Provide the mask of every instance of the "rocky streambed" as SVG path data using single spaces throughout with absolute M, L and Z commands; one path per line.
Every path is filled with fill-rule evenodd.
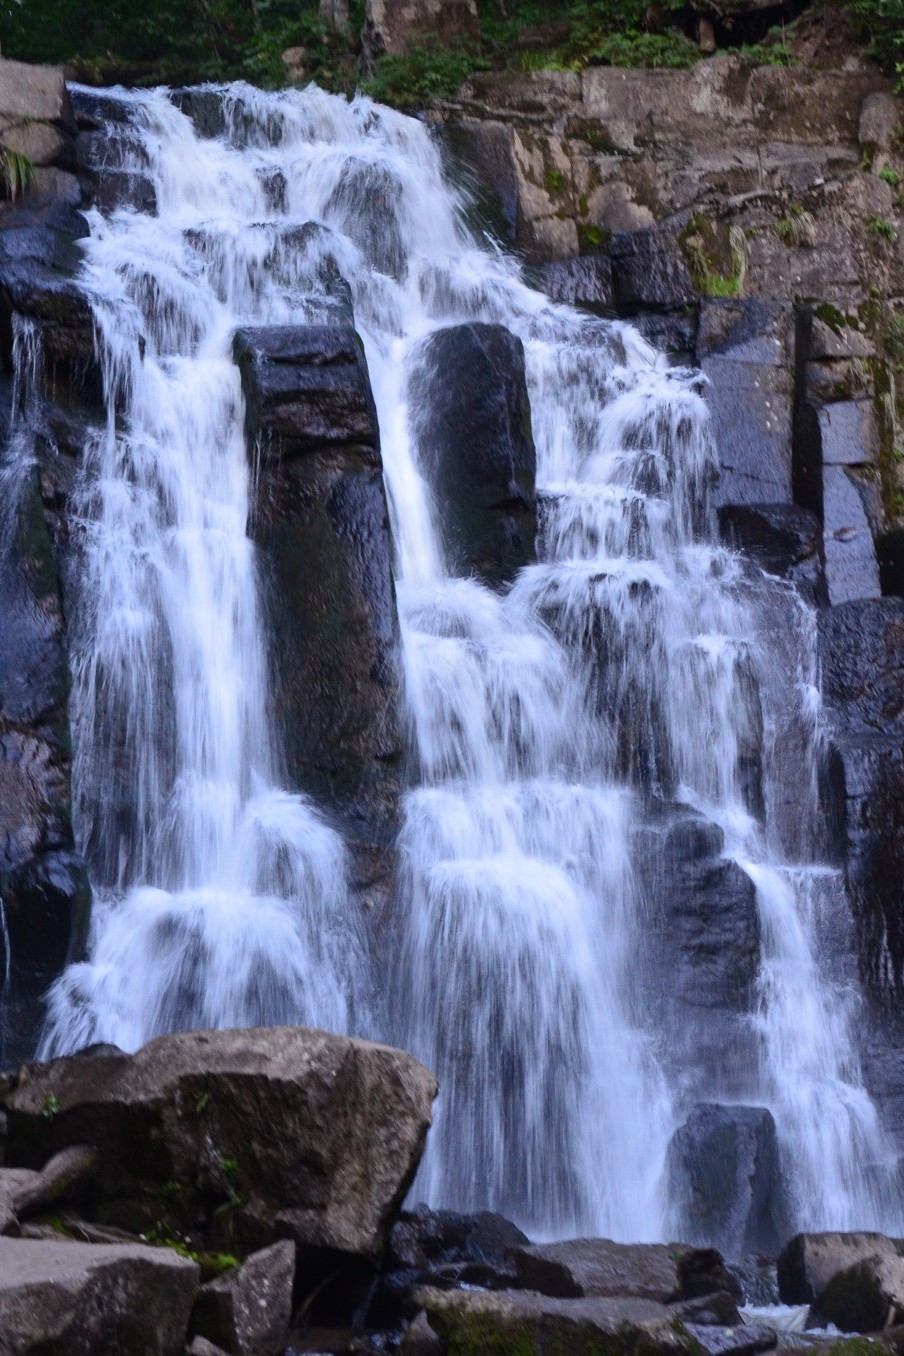
M 899 1349 L 904 1315 L 904 1260 L 901 1243 L 876 1233 L 801 1234 L 790 1240 L 778 1259 L 777 1291 L 769 1292 L 773 1265 L 761 1256 L 730 1266 L 717 1250 L 682 1244 L 621 1244 L 600 1238 L 536 1244 L 502 1216 L 401 1208 L 425 1144 L 437 1087 L 434 1077 L 408 1054 L 386 1047 L 301 1028 L 184 1033 L 159 1038 L 132 1055 L 102 1045 L 48 1064 L 30 1063 L 6 1078 L 3 1091 L 4 1165 L 0 1171 L 0 1352 L 14 1356 L 126 1356 L 280 1356 L 284 1353 L 387 1353 L 513 1356 L 536 1352 L 731 1356 L 812 1347 L 807 1333 L 783 1334 L 740 1310 L 749 1297 L 810 1306 L 809 1323 L 872 1334 L 876 1343 Z M 833 1338 L 828 1350 L 840 1356 L 849 1339 Z

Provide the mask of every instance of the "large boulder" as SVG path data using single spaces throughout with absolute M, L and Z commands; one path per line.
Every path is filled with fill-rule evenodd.
M 199 1265 L 166 1248 L 0 1239 L 0 1353 L 4 1356 L 97 1356 L 127 1353 L 131 1356 L 182 1356 L 199 1277 Z
M 533 559 L 536 527 L 536 454 L 533 441 L 522 342 L 500 325 L 468 324 L 436 331 L 426 342 L 411 381 L 412 424 L 422 467 L 438 509 L 449 566 L 459 573 L 474 572 L 491 585 L 509 579 L 519 567 Z
M 711 1250 L 699 1250 L 671 1244 L 620 1244 L 607 1239 L 577 1239 L 557 1243 L 517 1247 L 511 1253 L 519 1286 L 551 1297 L 564 1298 L 620 1297 L 653 1300 L 664 1304 L 726 1289 L 731 1284 L 718 1255 Z
M 904 1313 L 904 1259 L 883 1252 L 855 1263 L 832 1277 L 819 1299 L 819 1312 L 828 1323 L 833 1323 L 844 1332 L 878 1332 L 901 1323 Z
M 8 1160 L 12 1166 L 37 1166 L 58 1148 L 85 1142 L 98 1149 L 100 1168 L 84 1203 L 87 1217 L 138 1233 L 193 1239 L 197 1246 L 246 1253 L 286 1237 L 308 1246 L 368 1257 L 379 1252 L 389 1222 L 416 1170 L 430 1122 L 436 1080 L 409 1055 L 389 1048 L 308 1029 L 284 1028 L 174 1034 L 154 1041 L 132 1056 L 105 1052 L 24 1066 L 8 1103 L 9 1131 Z
M 884 1235 L 873 1232 L 824 1232 L 798 1234 L 788 1242 L 778 1257 L 777 1274 L 780 1297 L 784 1304 L 810 1304 L 820 1310 L 823 1296 L 833 1277 L 868 1259 L 879 1257 L 890 1258 L 898 1256 L 893 1241 Z
M 392 550 L 375 411 L 362 344 L 349 324 L 333 324 L 240 330 L 235 337 L 235 352 L 245 391 L 249 448 L 258 470 L 250 530 L 260 551 L 273 667 L 272 704 L 282 730 L 287 772 L 293 785 L 337 807 L 353 840 L 384 842 L 392 836 L 402 753 L 399 726 L 399 638 L 391 564 Z
M 786 1232 L 786 1213 L 775 1123 L 770 1111 L 762 1107 L 730 1106 L 708 1103 L 696 1106 L 684 1124 L 673 1134 L 668 1153 L 669 1182 L 680 1234 L 697 1242 L 710 1244 L 736 1258 L 752 1252 L 775 1253 Z

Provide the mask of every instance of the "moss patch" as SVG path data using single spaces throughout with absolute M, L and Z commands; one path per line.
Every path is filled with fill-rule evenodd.
M 747 242 L 744 233 L 739 227 L 713 221 L 701 214 L 695 214 L 679 237 L 679 244 L 686 259 L 696 288 L 704 296 L 734 298 L 740 295 L 747 267 Z

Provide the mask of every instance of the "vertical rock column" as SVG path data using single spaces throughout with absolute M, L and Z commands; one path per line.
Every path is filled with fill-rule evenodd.
M 243 329 L 236 334 L 234 350 L 245 392 L 247 438 L 257 469 L 251 532 L 261 553 L 272 657 L 272 708 L 281 727 L 289 783 L 337 809 L 352 842 L 381 845 L 392 837 L 402 749 L 398 721 L 399 689 L 398 627 L 391 568 L 391 545 L 375 410 L 362 345 L 351 324 Z

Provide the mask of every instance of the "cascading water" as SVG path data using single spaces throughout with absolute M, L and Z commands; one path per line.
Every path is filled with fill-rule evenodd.
M 756 888 L 762 938 L 758 1016 L 748 1023 L 751 1066 L 733 1092 L 774 1110 L 799 1224 L 892 1225 L 881 1187 L 890 1155 L 859 1075 L 849 1002 L 816 957 L 821 900 L 836 898 L 837 878 L 817 865 L 816 804 L 798 843 L 786 843 L 773 811 L 775 757 L 756 775 L 757 748 L 779 720 L 758 618 L 764 592 L 782 599 L 797 633 L 806 634 L 805 611 L 782 585 L 753 580 L 716 541 L 710 495 L 717 470 L 697 377 L 669 368 L 633 331 L 553 306 L 523 284 L 515 265 L 473 239 L 426 129 L 367 100 L 232 87 L 220 92 L 223 135 L 203 139 L 164 92 L 127 96 L 141 149 L 134 166 L 154 179 L 159 215 L 92 213 L 84 279 L 97 319 L 108 410 L 106 433 L 87 449 L 81 505 L 85 559 L 73 650 L 76 813 L 98 893 L 90 962 L 71 968 L 52 992 L 46 1050 L 67 1050 L 100 1038 L 131 1047 L 169 1027 L 300 1020 L 387 1037 L 410 1047 L 440 1074 L 442 1097 L 417 1190 L 435 1205 L 502 1209 L 536 1234 L 601 1233 L 625 1239 L 663 1238 L 669 1229 L 664 1170 L 667 1142 L 689 1100 L 720 1093 L 665 1066 L 668 1033 L 657 1029 L 645 959 L 651 907 L 638 872 L 638 827 L 679 804 L 711 822 Z M 368 1011 L 363 939 L 344 895 L 341 844 L 309 803 L 280 789 L 280 753 L 265 721 L 266 667 L 250 542 L 241 395 L 228 344 L 237 325 L 304 322 L 326 304 L 316 285 L 318 261 L 329 257 L 349 283 L 377 402 L 395 546 L 408 713 L 416 767 L 403 806 L 394 991 Z M 427 335 L 467 320 L 503 324 L 525 342 L 543 524 L 538 558 L 504 594 L 449 571 L 418 444 L 430 431 L 410 407 Z M 803 641 L 796 725 L 814 758 L 812 646 Z M 328 229 L 299 235 L 309 220 Z

